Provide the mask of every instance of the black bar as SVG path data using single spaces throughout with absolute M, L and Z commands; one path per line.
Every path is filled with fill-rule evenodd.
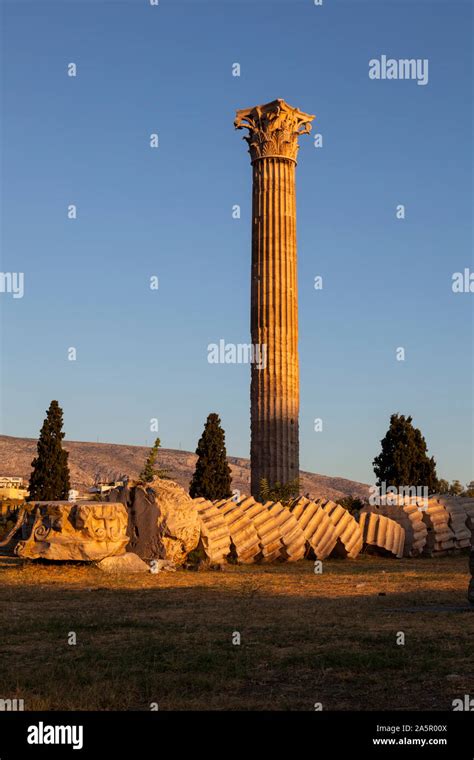
M 268 757 L 314 758 L 327 757 L 328 751 L 338 758 L 351 758 L 360 755 L 367 757 L 448 758 L 452 760 L 472 760 L 474 753 L 474 724 L 472 712 L 282 712 L 158 712 L 0 712 L 0 760 L 21 760 L 25 757 L 91 758 L 146 757 L 160 758 L 172 753 L 181 758 L 192 752 L 217 757 Z M 72 743 L 48 744 L 50 737 L 60 742 L 62 738 Z M 44 740 L 42 744 L 28 743 L 28 736 L 32 740 Z M 56 733 L 56 727 L 67 727 L 63 733 Z

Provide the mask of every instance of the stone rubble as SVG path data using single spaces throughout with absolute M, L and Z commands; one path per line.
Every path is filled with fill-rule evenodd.
M 399 523 L 383 515 L 372 512 L 362 512 L 359 521 L 364 544 L 376 551 L 388 552 L 398 558 L 403 557 L 403 552 L 405 540 L 405 530 Z
M 106 573 L 149 573 L 151 570 L 150 566 L 141 559 L 135 554 L 131 552 L 127 552 L 118 556 L 106 557 L 96 564 L 97 568 Z
M 340 504 L 324 499 L 294 498 L 287 507 L 278 502 L 259 503 L 251 496 L 235 497 L 212 502 L 202 498 L 192 499 L 179 485 L 168 479 L 157 479 L 148 485 L 122 486 L 111 492 L 106 501 L 42 502 L 27 504 L 19 509 L 15 526 L 0 543 L 0 554 L 31 559 L 95 562 L 98 568 L 108 573 L 135 573 L 172 571 L 183 565 L 192 569 L 219 569 L 229 561 L 243 564 L 298 561 L 304 558 L 320 560 L 335 556 L 353 559 L 362 551 L 397 557 L 435 556 L 471 548 L 469 599 L 474 605 L 474 499 L 436 495 L 408 506 L 399 496 L 397 504 L 367 505 L 360 511 L 359 520 Z

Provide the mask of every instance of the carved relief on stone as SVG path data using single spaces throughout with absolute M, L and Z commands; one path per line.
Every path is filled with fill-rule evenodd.
M 243 138 L 248 142 L 252 162 L 258 159 L 269 157 L 279 157 L 291 159 L 296 162 L 298 147 L 298 136 L 311 132 L 311 122 L 315 117 L 290 106 L 283 99 L 278 99 L 267 104 L 237 111 L 234 125 L 236 129 L 249 129 L 249 135 Z
M 105 557 L 123 553 L 129 540 L 127 534 L 128 513 L 122 504 L 103 504 L 97 503 L 75 504 L 65 502 L 28 504 L 26 517 L 21 527 L 21 539 L 15 547 L 15 555 L 25 558 L 41 558 L 53 560 L 80 560 L 84 561 L 99 560 Z
M 100 541 L 116 541 L 121 539 L 125 535 L 127 527 L 127 515 L 124 510 L 117 509 L 115 504 L 100 504 L 96 505 L 78 505 L 74 517 L 75 526 L 77 530 L 85 532 L 91 538 Z

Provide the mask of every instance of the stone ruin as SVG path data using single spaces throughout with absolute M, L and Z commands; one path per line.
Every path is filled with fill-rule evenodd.
M 128 543 L 127 528 L 128 517 L 126 509 L 120 504 L 109 504 L 94 502 L 81 502 L 76 504 L 62 501 L 40 502 L 22 507 L 18 511 L 16 522 L 14 526 L 0 544 L 0 554 L 13 554 L 24 559 L 36 559 L 82 561 L 100 560 L 107 556 L 123 554 Z
M 328 557 L 356 558 L 361 551 L 392 557 L 437 556 L 470 547 L 474 529 L 474 499 L 436 496 L 418 505 L 365 506 L 357 517 L 340 505 L 325 499 L 295 498 L 287 508 L 278 502 L 259 503 L 252 497 L 231 498 L 212 502 L 202 498 L 193 499 L 178 485 L 169 479 L 159 479 L 147 486 L 122 486 L 109 493 L 106 501 L 42 502 L 29 504 L 19 509 L 16 524 L 0 544 L 0 553 L 31 559 L 87 561 L 100 562 L 108 558 L 106 565 L 117 569 L 121 563 L 109 560 L 132 554 L 144 561 L 142 570 L 149 569 L 151 561 L 161 562 L 161 566 L 220 566 L 228 562 L 243 564 L 298 561 L 304 558 L 322 560 Z M 474 604 L 474 580 L 471 580 L 469 598 Z M 127 556 L 123 569 L 131 569 L 131 557 Z M 474 573 L 473 550 L 469 569 Z
M 134 552 L 144 560 L 163 559 L 182 566 L 191 552 L 197 547 L 200 540 L 201 525 L 198 512 L 193 501 L 183 488 L 170 479 L 157 479 L 147 487 L 139 486 L 117 488 L 108 495 L 110 502 L 119 502 L 125 506 L 128 514 L 128 527 L 127 532 L 130 540 L 128 551 Z

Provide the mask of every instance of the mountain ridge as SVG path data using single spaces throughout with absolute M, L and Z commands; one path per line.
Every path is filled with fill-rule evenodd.
M 63 446 L 69 453 L 69 465 L 71 477 L 71 486 L 83 491 L 94 484 L 97 477 L 104 481 L 112 480 L 121 475 L 127 475 L 132 479 L 137 477 L 147 457 L 150 447 L 111 443 L 100 443 L 63 440 Z M 304 471 L 300 471 L 301 494 L 308 494 L 313 498 L 325 498 L 336 500 L 349 495 L 367 499 L 369 495 L 369 485 L 338 476 L 328 476 Z M 31 468 L 31 462 L 36 454 L 36 439 L 0 435 L 0 475 L 19 476 L 28 481 Z M 160 450 L 157 465 L 160 469 L 168 469 L 170 477 L 187 490 L 193 473 L 197 456 L 193 452 L 165 448 Z M 241 457 L 227 456 L 232 475 L 232 488 L 239 490 L 242 495 L 250 493 L 250 461 Z

